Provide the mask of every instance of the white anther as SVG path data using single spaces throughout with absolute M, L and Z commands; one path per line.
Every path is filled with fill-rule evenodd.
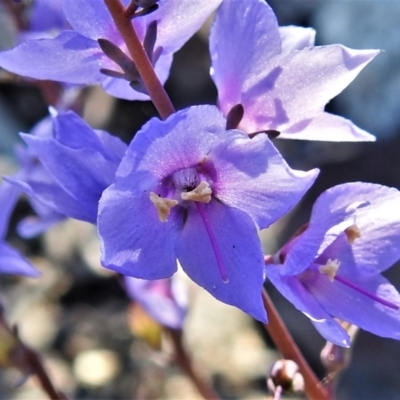
M 189 192 L 182 192 L 181 195 L 182 200 L 188 200 L 201 202 L 205 203 L 209 203 L 211 201 L 211 197 L 212 191 L 209 184 L 205 181 L 201 181 L 197 187 L 191 191 Z
M 150 194 L 150 199 L 156 208 L 158 215 L 159 218 L 161 222 L 166 222 L 170 213 L 171 208 L 175 206 L 179 203 L 178 201 L 173 199 L 165 198 L 158 196 L 156 193 L 152 192 Z
M 321 265 L 319 268 L 319 272 L 323 274 L 327 275 L 330 281 L 333 282 L 336 275 L 337 271 L 339 268 L 341 263 L 338 259 L 332 260 L 333 259 L 328 259 L 327 263 L 325 265 Z
M 344 231 L 347 237 L 347 239 L 350 245 L 352 245 L 356 239 L 361 237 L 361 233 L 360 230 L 356 224 L 354 224 L 349 227 L 344 230 L 346 231 Z

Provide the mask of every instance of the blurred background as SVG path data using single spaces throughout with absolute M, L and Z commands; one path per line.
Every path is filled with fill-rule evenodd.
M 171 350 L 168 341 L 163 339 L 156 350 L 144 338 L 150 332 L 140 333 L 132 320 L 132 304 L 114 275 L 100 267 L 98 244 L 95 227 L 76 221 L 65 221 L 43 235 L 27 241 L 18 237 L 15 228 L 17 222 L 32 212 L 27 201 L 21 198 L 13 217 L 8 240 L 27 255 L 43 274 L 39 280 L 0 276 L 0 298 L 9 321 L 18 324 L 22 339 L 41 354 L 57 387 L 77 399 L 193 399 L 200 398 L 188 379 L 171 363 Z M 400 1 L 328 0 L 272 0 L 268 2 L 276 13 L 280 25 L 300 25 L 317 29 L 317 45 L 340 43 L 356 49 L 382 49 L 381 54 L 366 67 L 355 81 L 327 106 L 328 111 L 344 116 L 377 137 L 377 143 L 333 143 L 274 140 L 292 167 L 300 169 L 321 168 L 321 173 L 315 185 L 296 209 L 262 234 L 266 253 L 274 253 L 308 218 L 312 204 L 321 192 L 334 185 L 351 181 L 367 181 L 400 188 Z M 236 309 L 219 303 L 202 290 L 188 283 L 191 307 L 185 325 L 185 342 L 201 372 L 211 379 L 223 399 L 264 399 L 266 395 L 265 378 L 272 362 L 279 357 L 263 328 Z M 354 345 L 351 364 L 340 377 L 337 399 L 398 399 L 400 391 L 399 369 L 400 343 L 360 332 Z M 0 175 L 12 174 L 18 168 L 14 154 L 14 147 L 20 140 L 17 132 L 28 132 L 49 112 L 40 86 L 0 71 Z M 216 104 L 216 90 L 208 74 L 210 63 L 207 39 L 210 21 L 176 55 L 166 87 L 177 110 L 196 104 Z M 85 89 L 84 117 L 93 127 L 105 129 L 128 143 L 143 123 L 157 113 L 150 102 L 132 102 L 111 98 L 99 88 Z M 325 376 L 318 357 L 324 343 L 306 318 L 298 312 L 267 284 L 267 288 L 299 345 L 320 377 Z M 7 0 L 0 0 L 0 50 L 17 44 L 19 28 L 26 22 L 18 7 L 28 7 L 31 2 L 24 0 L 19 5 Z M 44 397 L 30 377 L 21 385 L 24 377 L 16 370 L 5 368 L 0 370 L 0 399 L 38 399 Z M 400 289 L 400 265 L 387 272 L 386 276 Z M 48 4 L 57 6 L 57 0 L 48 0 Z

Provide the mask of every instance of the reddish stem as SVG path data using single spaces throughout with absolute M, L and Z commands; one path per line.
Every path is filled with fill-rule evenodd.
M 174 347 L 175 353 L 175 360 L 178 365 L 182 370 L 191 380 L 196 387 L 199 392 L 205 399 L 210 400 L 217 400 L 220 398 L 217 394 L 213 389 L 197 372 L 193 367 L 192 363 L 188 354 L 187 354 L 182 342 L 182 331 L 178 330 L 170 329 L 166 328 L 170 335 Z
M 264 305 L 268 315 L 269 323 L 264 325 L 269 334 L 284 358 L 293 360 L 298 365 L 305 382 L 305 390 L 306 394 L 310 400 L 329 400 L 329 394 L 321 384 L 318 378 L 317 378 L 300 351 L 286 327 L 278 312 L 274 306 L 265 289 L 263 289 L 262 294 Z
M 57 105 L 58 101 L 59 100 L 63 89 L 59 83 L 52 81 L 44 80 L 46 81 L 39 80 L 35 81 L 35 83 L 38 88 L 39 88 L 44 99 L 47 104 L 54 107 Z
M 125 11 L 124 7 L 119 0 L 104 0 L 105 3 L 110 12 L 115 23 L 125 43 L 135 65 L 141 77 L 149 95 L 160 115 L 163 120 L 175 112 L 175 110 L 167 93 L 159 80 L 147 55 L 137 35 L 131 20 L 125 16 Z
M 16 339 L 18 347 L 14 351 L 20 354 L 20 360 L 15 366 L 25 373 L 28 370 L 35 375 L 42 389 L 47 395 L 50 400 L 67 400 L 66 396 L 56 390 L 44 367 L 39 355 L 35 351 L 31 349 L 22 342 L 19 336 L 16 328 L 12 329 L 5 320 L 2 310 L 0 310 L 0 323 L 6 331 Z
M 20 31 L 29 29 L 29 25 L 27 20 L 24 16 L 26 9 L 26 5 L 22 4 L 19 4 L 14 1 L 8 1 L 7 0 L 2 2 L 6 10 L 7 8 L 9 13 L 13 18 L 16 26 Z
M 34 373 L 39 382 L 41 387 L 51 400 L 66 400 L 66 397 L 61 393 L 56 390 L 46 371 L 45 370 L 43 365 L 38 354 L 20 342 L 21 346 L 23 350 L 26 362 Z

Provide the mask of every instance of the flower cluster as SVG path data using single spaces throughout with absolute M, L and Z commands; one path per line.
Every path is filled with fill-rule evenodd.
M 146 100 L 150 98 L 144 93 L 136 67 L 126 55 L 126 46 L 104 2 L 97 0 L 79 0 L 75 1 L 61 0 L 65 17 L 72 29 L 65 29 L 59 24 L 61 32 L 55 39 L 40 39 L 25 41 L 16 48 L 0 53 L 0 66 L 18 74 L 37 79 L 46 79 L 80 85 L 101 84 L 106 91 L 116 97 L 133 100 Z M 164 83 L 168 76 L 173 54 L 198 30 L 205 20 L 220 4 L 222 0 L 161 0 L 158 9 L 151 13 L 134 19 L 133 23 L 139 37 L 144 43 L 159 79 Z M 122 4 L 127 5 L 130 1 L 124 0 Z
M 302 171 L 291 169 L 273 143 L 273 138 L 336 141 L 373 141 L 374 137 L 348 120 L 324 111 L 325 105 L 343 90 L 380 51 L 374 50 L 354 50 L 341 45 L 314 46 L 314 30 L 297 27 L 279 27 L 274 13 L 265 1 L 203 0 L 118 1 L 82 0 L 62 0 L 63 15 L 56 14 L 58 36 L 37 39 L 34 35 L 14 48 L 0 53 L 0 66 L 8 71 L 33 79 L 53 80 L 67 84 L 84 85 L 100 84 L 110 95 L 129 100 L 150 100 L 149 84 L 122 33 L 121 26 L 110 11 L 110 3 L 116 3 L 125 13 L 124 20 L 137 35 L 144 56 L 161 84 L 167 80 L 173 56 L 216 9 L 210 35 L 211 75 L 218 92 L 217 105 L 200 105 L 177 111 L 164 120 L 153 118 L 144 125 L 128 145 L 107 132 L 93 129 L 74 111 L 50 109 L 50 116 L 30 134 L 20 135 L 28 147 L 18 151 L 22 168 L 1 187 L 1 230 L 3 239 L 8 218 L 20 190 L 28 196 L 39 218 L 24 222 L 20 229 L 24 236 L 36 235 L 59 220 L 69 217 L 96 224 L 101 243 L 102 266 L 125 276 L 127 293 L 151 312 L 164 305 L 168 311 L 153 313 L 162 325 L 180 328 L 187 308 L 176 301 L 169 285 L 179 263 L 188 276 L 222 302 L 239 308 L 265 324 L 268 319 L 261 296 L 266 278 L 301 311 L 310 317 L 315 327 L 329 341 L 342 346 L 350 345 L 349 336 L 337 320 L 343 320 L 382 336 L 400 338 L 400 294 L 379 274 L 400 259 L 397 242 L 400 238 L 400 193 L 395 189 L 360 182 L 339 185 L 322 194 L 314 206 L 310 221 L 273 256 L 264 256 L 258 233 L 293 209 L 317 178 L 319 170 Z M 0 249 L 0 272 L 34 274 L 35 270 L 3 242 Z

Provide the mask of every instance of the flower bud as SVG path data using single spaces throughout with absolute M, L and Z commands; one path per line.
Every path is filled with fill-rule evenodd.
M 269 375 L 267 379 L 267 383 L 268 387 L 271 392 L 275 393 L 278 387 L 281 387 L 283 391 L 291 393 L 302 393 L 304 390 L 304 377 L 300 374 L 298 365 L 292 360 L 281 359 L 275 362 L 272 366 Z

